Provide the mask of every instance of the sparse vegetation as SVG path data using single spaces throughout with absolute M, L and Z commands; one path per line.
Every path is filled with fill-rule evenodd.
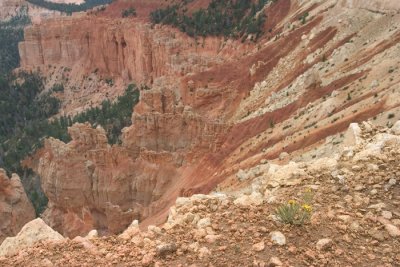
M 306 223 L 311 219 L 312 211 L 312 205 L 313 193 L 311 189 L 307 189 L 303 194 L 300 201 L 293 200 L 289 200 L 288 203 L 283 204 L 279 207 L 278 207 L 276 211 L 276 215 L 280 221 L 286 224 L 297 225 L 302 225 Z
M 309 13 L 307 12 L 305 13 L 299 17 L 299 21 L 300 20 L 302 24 L 305 24 L 307 20 L 307 18 L 309 15 Z
M 202 36 L 217 36 L 221 35 L 235 38 L 246 37 L 251 34 L 257 38 L 263 33 L 263 27 L 266 17 L 262 10 L 269 0 L 260 0 L 255 3 L 247 0 L 231 0 L 227 1 L 219 0 L 212 0 L 207 9 L 200 9 L 189 15 L 184 3 L 170 6 L 163 9 L 158 9 L 151 13 L 151 19 L 154 24 L 165 24 L 172 25 L 178 28 L 182 31 L 193 37 Z
M 129 17 L 133 17 L 137 16 L 136 9 L 132 7 L 127 9 L 126 9 L 122 11 L 122 17 L 124 18 Z
M 25 180 L 35 175 L 21 166 L 21 161 L 42 146 L 44 138 L 53 137 L 66 142 L 70 140 L 67 130 L 68 127 L 77 122 L 89 122 L 94 126 L 101 125 L 106 131 L 109 143 L 114 144 L 120 142 L 121 129 L 130 125 L 133 107 L 139 101 L 139 92 L 133 84 L 128 87 L 124 95 L 118 97 L 116 101 L 104 100 L 100 107 L 95 107 L 73 117 L 65 116 L 48 120 L 59 112 L 60 101 L 50 94 L 55 91 L 63 90 L 63 85 L 57 85 L 49 92 L 44 91 L 43 79 L 37 74 L 22 73 L 17 77 L 11 76 L 0 76 L 0 167 L 6 170 L 8 174 L 17 173 Z M 38 215 L 44 210 L 47 200 L 39 188 L 26 190 L 34 205 Z
M 113 86 L 114 84 L 114 82 L 112 78 L 106 78 L 105 81 L 106 84 L 110 86 Z
M 22 9 L 17 16 L 13 17 L 9 21 L 5 22 L 0 22 L 0 74 L 5 74 L 17 67 L 18 67 L 20 58 L 19 59 L 18 43 L 23 40 L 23 28 L 30 23 L 30 19 L 27 15 L 26 9 Z

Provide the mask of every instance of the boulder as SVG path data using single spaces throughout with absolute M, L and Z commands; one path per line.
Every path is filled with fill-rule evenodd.
M 351 123 L 349 126 L 349 127 L 344 136 L 343 145 L 343 146 L 347 147 L 354 146 L 358 145 L 362 143 L 362 139 L 361 135 L 362 131 L 358 123 Z
M 63 236 L 51 228 L 42 220 L 42 219 L 38 218 L 28 223 L 27 223 L 15 237 L 9 237 L 4 240 L 0 247 L 0 256 L 11 255 L 15 254 L 23 249 L 27 248 L 31 246 L 40 241 L 59 241 L 64 240 Z
M 240 206 L 257 206 L 262 204 L 264 199 L 262 194 L 258 192 L 254 192 L 250 195 L 243 195 L 238 198 L 234 201 L 234 204 Z

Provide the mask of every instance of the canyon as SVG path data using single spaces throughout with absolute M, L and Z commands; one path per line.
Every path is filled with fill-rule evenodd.
M 167 26 L 152 25 L 143 18 L 131 19 L 116 18 L 111 11 L 85 16 L 51 20 L 29 27 L 25 31 L 25 41 L 20 44 L 21 69 L 39 69 L 49 77 L 49 83 L 63 82 L 67 84 L 63 97 L 63 112 L 67 114 L 100 102 L 106 97 L 117 96 L 130 81 L 146 85 L 151 89 L 141 91 L 141 99 L 132 116 L 132 126 L 123 130 L 123 141 L 121 145 L 108 146 L 102 129 L 92 129 L 87 125 L 74 125 L 70 130 L 72 140 L 68 145 L 52 139 L 46 141 L 45 147 L 36 154 L 31 167 L 41 176 L 44 191 L 49 198 L 49 207 L 43 216 L 49 225 L 65 235 L 72 237 L 96 229 L 109 233 L 118 233 L 128 226 L 133 219 L 138 219 L 144 226 L 150 223 L 161 223 L 176 197 L 196 193 L 206 193 L 217 187 L 234 187 L 236 183 L 235 175 L 241 169 L 250 167 L 263 159 L 272 160 L 284 153 L 291 153 L 293 157 L 315 157 L 314 150 L 318 146 L 319 157 L 335 148 L 322 146 L 327 137 L 341 142 L 340 133 L 345 130 L 350 122 L 374 118 L 381 123 L 387 123 L 388 113 L 398 114 L 398 61 L 400 37 L 398 7 L 390 2 L 384 6 L 375 5 L 382 13 L 371 12 L 357 1 L 296 1 L 282 0 L 265 7 L 267 34 L 256 43 L 245 43 L 213 37 L 195 40 Z M 80 86 L 91 76 L 95 82 L 110 77 L 116 80 L 114 89 L 107 87 L 85 90 Z M 305 12 L 309 14 L 307 22 L 303 24 L 298 17 Z
M 391 127 L 400 117 L 400 75 L 400 7 L 397 1 L 324 0 L 320 1 L 280 0 L 269 3 L 263 10 L 266 16 L 263 36 L 255 42 L 212 37 L 194 39 L 167 25 L 152 25 L 148 18 L 149 10 L 155 9 L 157 1 L 132 1 L 138 13 L 137 18 L 121 18 L 121 10 L 127 7 L 127 2 L 121 0 L 113 3 L 104 10 L 46 20 L 25 28 L 24 41 L 20 43 L 21 70 L 38 70 L 45 76 L 47 89 L 62 82 L 66 89 L 58 95 L 62 102 L 60 115 L 73 114 L 99 104 L 106 98 L 115 99 L 132 82 L 141 86 L 140 101 L 133 111 L 131 126 L 122 130 L 122 144 L 109 145 L 104 131 L 101 127 L 93 128 L 88 124 L 76 124 L 68 129 L 72 140 L 68 144 L 51 138 L 24 164 L 40 175 L 42 187 L 50 202 L 42 217 L 51 228 L 68 237 L 84 236 L 95 228 L 101 235 L 119 234 L 135 220 L 139 220 L 141 228 L 164 223 L 177 198 L 222 191 L 235 193 L 255 177 L 254 172 L 262 162 L 285 164 L 291 161 L 305 162 L 338 153 L 347 141 L 344 133 L 352 122 L 369 121 L 377 126 Z M 190 2 L 190 8 L 202 7 L 207 1 Z M 16 228 L 21 228 L 29 219 L 25 218 Z M 110 78 L 114 84 L 106 84 Z

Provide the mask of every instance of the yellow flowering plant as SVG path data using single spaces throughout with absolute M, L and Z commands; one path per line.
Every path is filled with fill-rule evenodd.
M 312 204 L 311 204 L 313 197 L 313 193 L 311 189 L 307 189 L 304 193 L 300 202 L 293 200 L 289 200 L 286 204 L 282 204 L 281 206 L 277 208 L 276 213 L 277 216 L 280 221 L 287 224 L 298 225 L 302 225 L 310 221 L 312 213 Z

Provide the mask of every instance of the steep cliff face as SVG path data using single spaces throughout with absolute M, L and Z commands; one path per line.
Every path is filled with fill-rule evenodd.
M 131 127 L 124 129 L 123 144 L 110 147 L 103 128 L 92 129 L 88 124 L 77 124 L 69 129 L 72 141 L 66 144 L 54 139 L 47 139 L 34 168 L 42 179 L 42 187 L 49 200 L 49 207 L 43 216 L 50 226 L 67 236 L 75 236 L 96 229 L 106 233 L 117 233 L 123 230 L 135 219 L 142 219 L 167 206 L 166 200 L 159 200 L 170 187 L 175 184 L 181 175 L 181 167 L 200 154 L 217 148 L 216 141 L 226 128 L 225 125 L 205 120 L 182 106 L 172 91 L 165 90 L 155 90 L 142 93 L 142 102 L 132 119 L 133 123 Z
M 381 5 L 372 0 L 379 12 L 361 5 L 361 1 L 304 1 L 278 0 L 263 9 L 267 15 L 266 34 L 256 43 L 233 41 L 211 38 L 196 41 L 168 27 L 150 25 L 139 19 L 120 20 L 109 17 L 93 16 L 52 21 L 26 29 L 24 42 L 19 45 L 24 69 L 39 69 L 51 76 L 55 68 L 71 68 L 71 80 L 96 72 L 128 82 L 147 83 L 152 89 L 141 91 L 141 99 L 132 116 L 132 126 L 123 130 L 123 144 L 109 147 L 102 129 L 92 129 L 87 125 L 76 125 L 69 130 L 73 140 L 68 145 L 52 139 L 47 140 L 44 149 L 37 153 L 33 166 L 42 178 L 43 188 L 51 201 L 44 217 L 49 224 L 66 235 L 73 236 L 95 228 L 108 232 L 119 232 L 135 217 L 145 224 L 162 222 L 176 197 L 208 192 L 216 188 L 228 188 L 240 183 L 236 175 L 242 169 L 258 165 L 260 161 L 292 158 L 303 160 L 334 153 L 343 140 L 342 133 L 351 122 L 372 119 L 378 124 L 390 124 L 399 117 L 399 66 L 400 15 L 393 11 L 396 1 Z M 68 100 L 75 102 L 71 93 Z M 93 95 L 87 92 L 88 100 Z M 392 10 L 389 16 L 386 9 Z M 85 88 L 76 91 L 84 92 Z
M 13 236 L 17 234 L 25 224 L 35 218 L 35 211 L 26 194 L 23 187 L 19 177 L 15 174 L 12 175 L 11 179 L 8 178 L 4 170 L 0 169 L 0 245 L 6 237 Z
M 48 21 L 45 25 L 35 25 L 25 29 L 25 41 L 20 44 L 21 66 L 26 69 L 41 68 L 46 68 L 50 65 L 54 65 L 72 68 L 79 68 L 81 72 L 87 74 L 96 70 L 105 76 L 122 77 L 126 80 L 134 80 L 138 83 L 151 83 L 155 78 L 167 75 L 179 75 L 183 73 L 194 72 L 207 68 L 210 61 L 214 61 L 221 43 L 218 39 L 211 40 L 206 44 L 198 44 L 192 39 L 184 36 L 176 31 L 158 29 L 152 30 L 149 25 L 129 20 L 114 20 L 107 18 L 100 18 L 87 17 L 78 19 L 68 19 Z

